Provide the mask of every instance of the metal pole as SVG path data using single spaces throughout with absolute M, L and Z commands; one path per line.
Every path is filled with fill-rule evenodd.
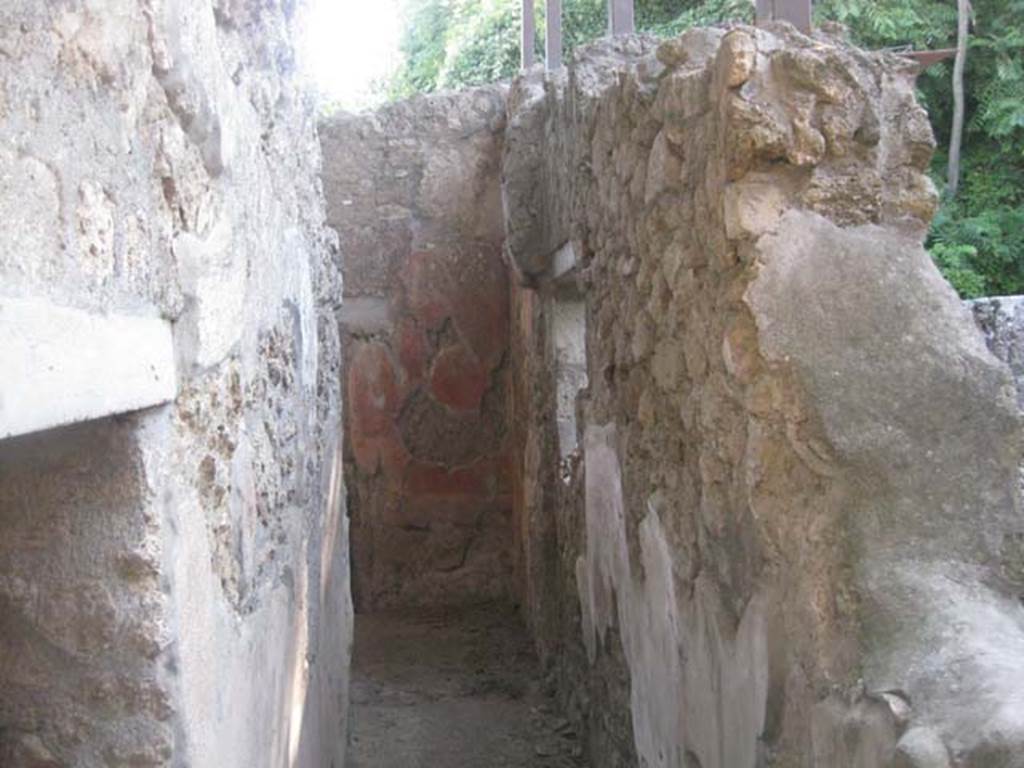
M 521 64 L 524 69 L 531 67 L 535 61 L 535 21 L 534 0 L 522 0 L 521 58 Z
M 789 22 L 805 33 L 810 33 L 812 29 L 812 0 L 776 0 L 776 6 L 779 11 L 779 18 Z
M 768 22 L 772 20 L 774 16 L 774 0 L 756 0 L 756 23 L 760 25 Z
M 546 68 L 550 71 L 561 68 L 563 64 L 562 17 L 562 0 L 546 0 Z
M 756 20 L 759 25 L 774 20 L 788 21 L 802 31 L 808 33 L 812 30 L 812 0 L 756 0 Z
M 635 31 L 634 10 L 634 0 L 609 0 L 609 25 L 611 35 L 618 35 L 631 34 Z

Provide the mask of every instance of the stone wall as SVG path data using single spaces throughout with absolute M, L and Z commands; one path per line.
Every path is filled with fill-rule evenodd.
M 512 312 L 516 520 L 527 614 L 564 700 L 585 729 L 593 765 L 740 768 L 766 765 L 983 767 L 1024 765 L 1020 656 L 1024 648 L 1022 521 L 1016 481 L 1021 435 L 1011 375 L 987 350 L 967 312 L 920 246 L 936 200 L 926 173 L 934 145 L 925 113 L 914 101 L 911 65 L 894 56 L 865 54 L 826 34 L 810 39 L 783 25 L 766 29 L 698 30 L 659 45 L 639 37 L 596 44 L 560 75 L 523 77 L 512 86 L 503 170 L 510 255 L 518 271 Z M 558 466 L 558 357 L 552 315 L 566 279 L 586 301 L 587 386 L 577 401 L 581 449 Z
M 0 406 L 0 435 L 87 418 L 89 422 L 0 441 L 0 762 L 13 766 L 342 766 L 351 617 L 340 455 L 340 346 L 336 313 L 342 289 L 336 240 L 325 226 L 313 108 L 294 85 L 294 2 L 239 3 L 216 0 L 13 0 L 0 7 L 0 319 L 32 316 L 37 322 L 8 326 L 0 345 L 8 393 L 73 386 L 65 404 L 34 396 Z M 169 344 L 166 357 L 122 342 Z M 8 414 L 27 410 L 35 417 L 13 423 Z
M 353 529 L 354 592 L 359 610 L 396 606 L 450 604 L 509 596 L 511 510 L 506 429 L 508 282 L 502 255 L 503 234 L 498 168 L 504 124 L 504 91 L 496 88 L 417 99 L 365 116 L 337 115 L 321 125 L 329 222 L 340 234 L 345 261 L 345 303 L 342 324 L 347 370 L 346 475 Z
M 992 352 L 1009 366 L 1016 382 L 1019 405 L 1024 409 L 1024 296 L 1002 296 L 985 298 L 969 301 L 968 305 Z

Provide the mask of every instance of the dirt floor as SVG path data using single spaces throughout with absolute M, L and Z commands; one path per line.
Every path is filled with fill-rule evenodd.
M 348 766 L 361 768 L 583 768 L 578 741 L 569 722 L 560 717 L 555 704 L 543 694 L 538 665 L 526 633 L 514 611 L 504 606 L 489 605 L 457 610 L 436 610 L 357 616 L 352 688 L 352 721 Z

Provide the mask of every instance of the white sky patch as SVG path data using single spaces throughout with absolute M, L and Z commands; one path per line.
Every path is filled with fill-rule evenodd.
M 323 101 L 340 103 L 344 109 L 355 110 L 373 106 L 380 98 L 374 86 L 387 78 L 397 64 L 400 27 L 398 0 L 307 0 L 306 28 L 303 56 Z

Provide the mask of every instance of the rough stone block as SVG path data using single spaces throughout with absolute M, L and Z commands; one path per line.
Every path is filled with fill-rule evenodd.
M 724 210 L 726 233 L 729 238 L 755 237 L 768 233 L 774 229 L 783 213 L 786 200 L 784 192 L 777 183 L 770 180 L 746 180 L 728 186 L 725 191 Z

